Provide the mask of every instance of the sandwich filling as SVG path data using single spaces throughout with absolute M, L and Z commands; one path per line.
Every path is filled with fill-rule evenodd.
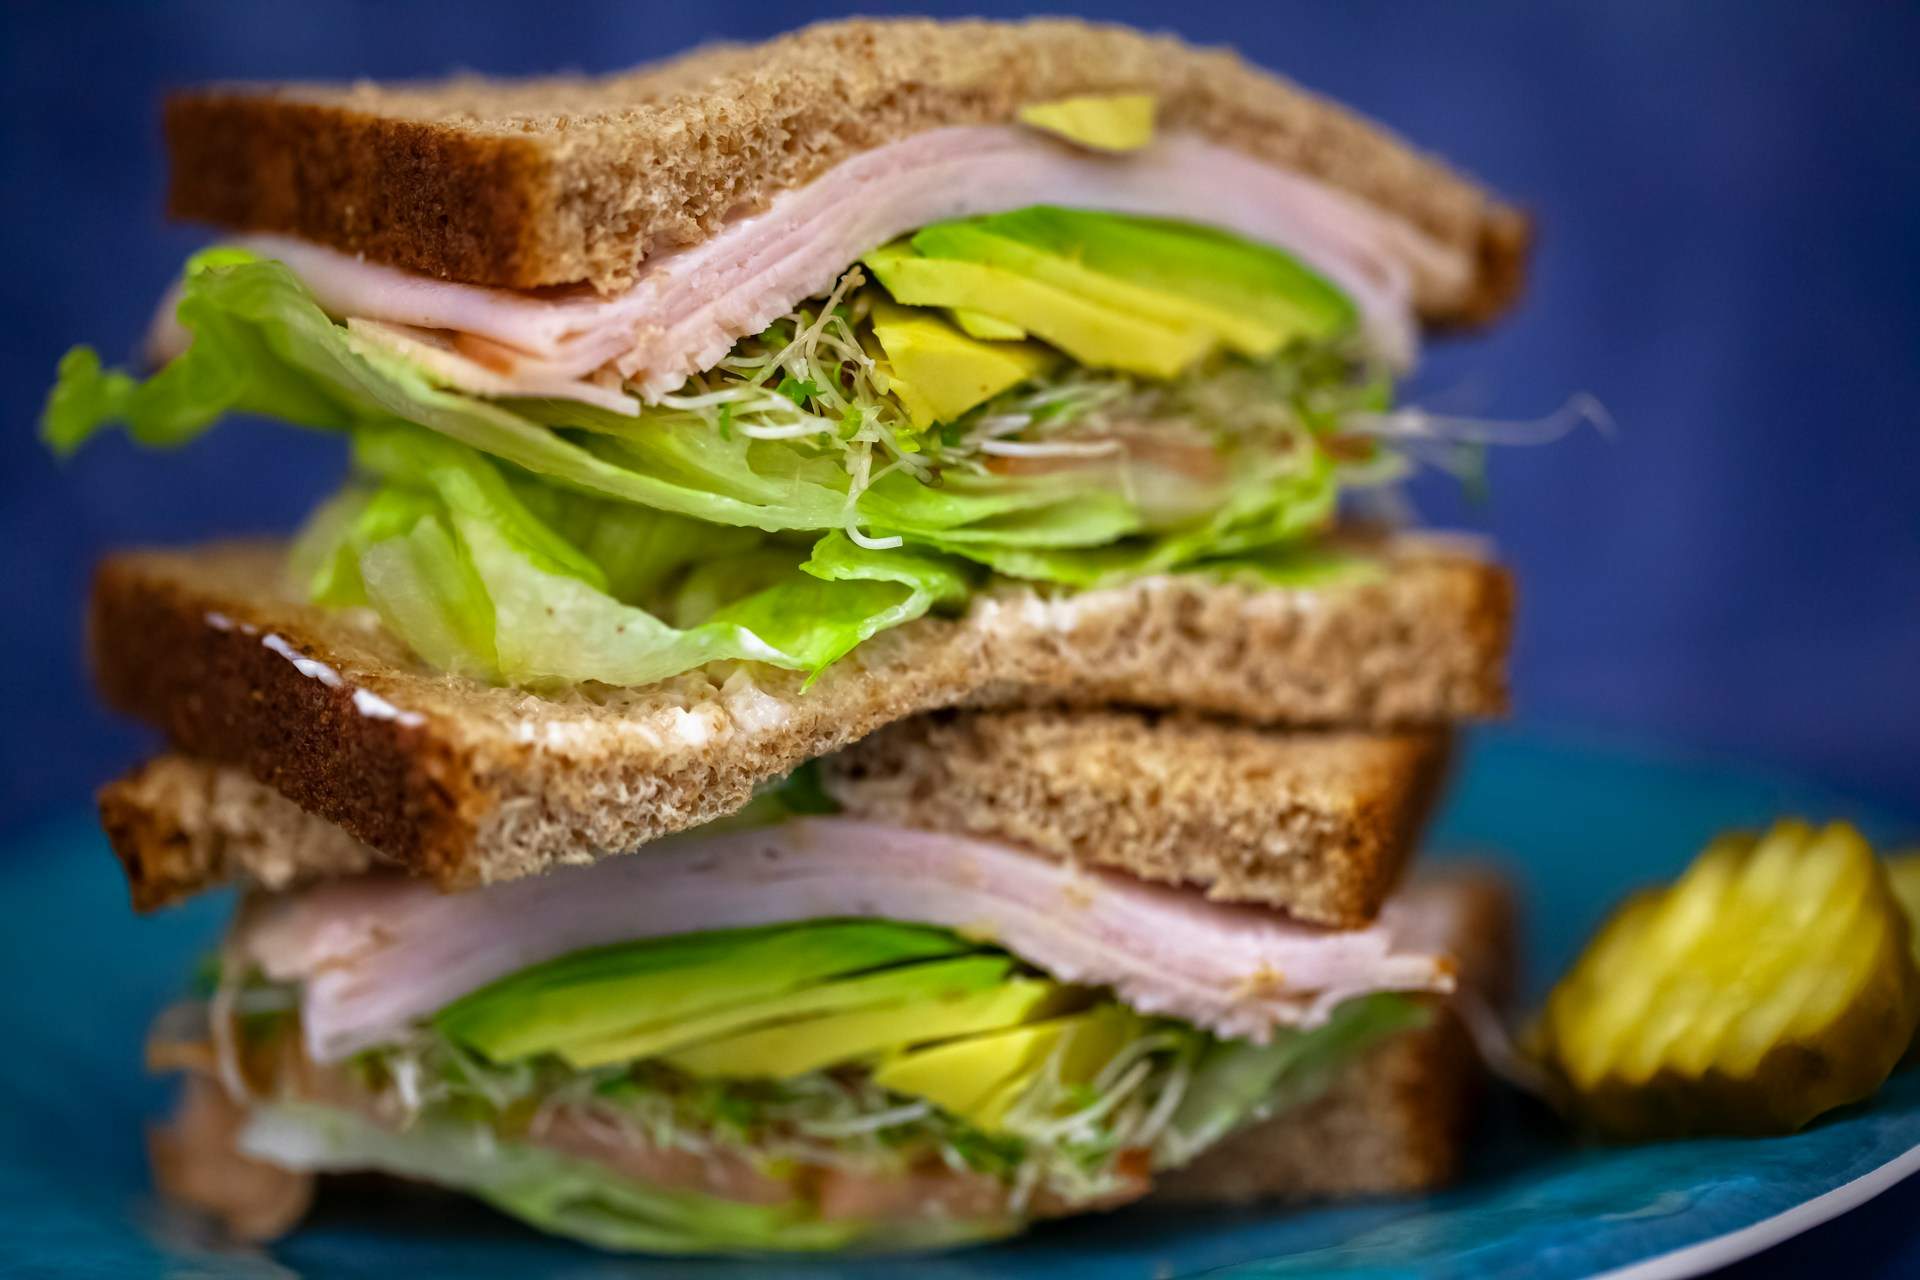
M 1405 889 L 1370 929 L 1334 932 L 985 842 L 818 815 L 782 814 L 763 804 L 758 824 L 677 837 L 653 852 L 455 896 L 373 876 L 250 900 L 233 926 L 212 999 L 173 1010 L 155 1030 L 153 1061 L 199 1075 L 197 1107 L 239 1108 L 237 1149 L 251 1160 L 294 1171 L 377 1169 L 468 1191 L 537 1225 L 605 1245 L 659 1251 L 913 1247 L 1009 1233 L 1029 1219 L 1127 1202 L 1229 1133 L 1312 1098 L 1369 1048 L 1429 1016 L 1417 994 L 1451 990 L 1462 902 L 1442 881 Z
M 864 153 L 696 246 L 654 259 L 631 290 L 606 298 L 587 291 L 548 298 L 428 279 L 283 236 L 246 236 L 237 242 L 292 266 L 329 313 L 458 335 L 496 345 L 468 363 L 465 375 L 502 374 L 523 389 L 560 385 L 611 365 L 638 398 L 653 401 L 718 363 L 738 340 L 759 332 L 809 298 L 823 294 L 861 254 L 931 224 L 1045 204 L 1212 225 L 1256 243 L 1279 245 L 1354 300 L 1370 345 L 1398 368 L 1411 363 L 1417 346 L 1411 303 L 1422 292 L 1450 295 L 1466 289 L 1473 264 L 1402 221 L 1334 189 L 1190 134 L 1173 134 L 1121 159 L 1069 149 L 1013 125 L 938 128 Z M 184 335 L 164 326 L 155 335 L 162 354 L 171 354 Z M 631 398 L 609 402 L 637 413 Z
M 417 277 L 283 238 L 244 237 L 196 256 L 165 306 L 156 346 L 165 366 L 145 381 L 105 369 L 85 347 L 68 354 L 42 423 L 50 443 L 67 451 L 113 422 L 149 444 L 181 444 L 229 412 L 254 412 L 351 437 L 354 478 L 310 520 L 289 568 L 294 590 L 331 606 L 368 606 L 430 666 L 526 687 L 647 684 L 709 663 L 745 659 L 815 674 L 873 636 L 933 611 L 956 612 L 991 582 L 1012 580 L 1055 593 L 1175 571 L 1308 586 L 1369 568 L 1323 542 L 1341 491 L 1395 480 L 1421 445 L 1391 407 L 1392 379 L 1413 357 L 1413 299 L 1471 270 L 1415 230 L 1330 188 L 1189 135 L 1169 135 L 1126 155 L 1095 154 L 1016 126 L 937 129 L 854 158 L 695 246 L 655 258 L 625 294 L 515 293 Z

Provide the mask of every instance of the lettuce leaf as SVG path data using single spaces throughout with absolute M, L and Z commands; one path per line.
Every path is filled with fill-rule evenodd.
M 280 1167 L 316 1171 L 373 1170 L 462 1190 L 545 1231 L 610 1249 L 669 1254 L 776 1251 L 815 1252 L 859 1247 L 921 1248 L 1006 1234 L 1019 1224 L 1005 1220 L 962 1220 L 908 1224 L 850 1219 L 823 1221 L 804 1199 L 762 1204 L 649 1185 L 598 1164 L 527 1143 L 498 1139 L 489 1127 L 443 1121 L 418 1124 L 395 1133 L 345 1111 L 310 1104 L 278 1103 L 256 1109 L 238 1140 L 243 1151 Z
M 707 524 L 661 513 L 638 512 L 510 480 L 492 461 L 472 450 L 404 425 L 362 428 L 355 436 L 356 464 L 373 486 L 324 508 L 300 541 L 297 558 L 314 597 L 333 604 L 367 604 L 425 660 L 443 669 L 525 685 L 592 680 L 621 686 L 649 683 L 713 661 L 738 658 L 815 673 L 867 638 L 939 607 L 961 605 L 974 586 L 965 562 L 933 553 L 864 550 L 836 530 L 811 545 L 748 535 L 716 548 Z M 552 513 L 598 554 L 591 553 L 536 514 L 535 505 Z
M 1424 1003 L 1396 993 L 1379 993 L 1342 1002 L 1323 1025 L 1307 1032 L 1277 1032 L 1265 1046 L 1246 1041 L 1219 1042 L 1195 1070 L 1183 1099 L 1155 1147 L 1155 1167 L 1178 1167 L 1236 1128 L 1313 1100 L 1367 1050 L 1391 1036 L 1424 1025 L 1432 1013 Z
M 176 317 L 196 338 L 189 352 L 144 381 L 101 368 L 97 355 L 86 347 L 75 348 L 61 362 L 58 381 L 42 417 L 42 436 L 57 453 L 70 454 L 105 425 L 119 421 L 142 444 L 168 446 L 188 443 L 226 414 L 248 411 L 319 429 L 348 426 L 360 406 L 372 407 L 374 400 L 354 393 L 362 378 L 344 344 L 345 330 L 333 325 L 283 265 L 261 262 L 243 249 L 217 248 L 195 255 L 186 265 Z M 339 335 L 331 341 L 315 341 L 323 328 Z
M 1307 590 L 1377 581 L 1385 575 L 1382 563 L 1364 551 L 1320 543 L 1281 544 L 1237 555 L 1204 561 L 1194 566 L 1195 572 L 1204 572 L 1224 580 L 1244 582 L 1254 586 Z
M 1332 468 L 1323 455 L 1314 454 L 1303 468 L 1285 470 L 1256 484 L 1242 485 L 1214 515 L 1195 529 L 1153 537 L 1133 537 L 1100 545 L 1055 547 L 959 540 L 933 536 L 927 542 L 982 564 L 1007 577 L 1079 587 L 1236 559 L 1258 560 L 1273 548 L 1296 544 L 1332 517 L 1337 494 Z

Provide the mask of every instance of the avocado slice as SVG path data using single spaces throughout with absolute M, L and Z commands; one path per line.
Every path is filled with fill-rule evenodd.
M 947 931 L 883 921 L 825 921 L 680 935 L 582 951 L 518 972 L 446 1006 L 434 1020 L 443 1033 L 496 1061 L 509 1061 L 649 1025 L 747 1004 L 830 978 L 905 962 L 957 955 L 975 948 Z
M 1042 1065 L 1073 1018 L 1062 1018 L 1010 1028 L 993 1034 L 973 1036 L 897 1055 L 881 1063 L 872 1076 L 876 1083 L 896 1092 L 928 1099 L 953 1114 L 976 1123 L 981 1113 L 1004 1114 L 1005 1105 L 997 1098 L 1009 1083 L 1027 1079 Z M 1000 1109 L 992 1112 L 990 1102 Z
M 1017 121 L 1091 149 L 1115 153 L 1137 150 L 1148 145 L 1154 137 L 1156 98 L 1150 93 L 1083 95 L 1023 106 L 1016 111 Z
M 1188 288 L 1141 286 L 1114 272 L 1090 266 L 1069 237 L 1062 251 L 1034 245 L 989 229 L 985 219 L 937 224 L 917 232 L 910 243 L 924 256 L 935 259 L 972 262 L 1011 272 L 1068 292 L 1087 301 L 1130 316 L 1147 317 L 1160 324 L 1206 334 L 1211 341 L 1224 343 L 1240 353 L 1261 358 L 1270 355 L 1285 341 L 1286 333 L 1261 323 L 1254 314 L 1212 306 L 1198 293 Z M 1114 254 L 1125 265 L 1129 255 Z M 1124 226 L 1124 219 L 1103 219 Z
M 668 1063 L 694 1074 L 786 1079 L 839 1063 L 865 1058 L 903 1046 L 996 1030 L 1055 1012 L 1069 989 L 1043 979 L 1024 978 L 1001 982 L 985 989 L 931 999 L 915 998 L 757 1028 L 664 1055 Z
M 889 388 L 899 398 L 917 429 L 951 421 L 1000 392 L 1037 376 L 1057 362 L 1057 355 L 1039 344 L 1020 342 L 983 342 L 971 338 L 933 312 L 876 299 L 871 311 L 873 333 L 890 364 L 893 376 Z
M 970 221 L 982 231 L 1077 263 L 1089 271 L 1159 295 L 1182 297 L 1212 317 L 1240 321 L 1237 330 L 1220 329 L 1223 338 L 1244 354 L 1260 357 L 1295 339 L 1324 340 L 1352 331 L 1357 325 L 1357 310 L 1343 291 L 1285 252 L 1217 229 L 1174 221 L 1048 206 L 1032 206 Z
M 1054 1068 L 1060 1083 L 1067 1085 L 1087 1084 L 1095 1080 L 1124 1045 L 1145 1032 L 1145 1020 L 1124 1007 L 1110 1002 L 1065 1020 L 1057 1047 L 1058 1061 Z M 1034 1084 L 1048 1064 L 1043 1060 L 1023 1073 L 1013 1076 L 977 1111 L 974 1120 L 984 1128 L 996 1128 L 1009 1110 Z
M 1019 341 L 1028 337 L 1024 327 L 979 312 L 962 308 L 950 308 L 947 313 L 959 327 L 970 337 L 984 341 Z
M 982 990 L 1003 982 L 1013 967 L 1012 958 L 1002 954 L 981 954 L 898 966 L 773 994 L 759 1000 L 698 1012 L 690 1017 L 646 1021 L 608 1036 L 562 1044 L 556 1051 L 574 1067 L 585 1068 L 616 1062 L 665 1056 L 713 1041 L 726 1041 L 772 1024 L 790 1024 L 864 1007 L 896 1005 L 902 1001 L 943 998 Z
M 1018 326 L 1090 367 L 1113 368 L 1157 378 L 1170 378 L 1196 363 L 1215 348 L 1213 332 L 1195 327 L 1176 327 L 1147 318 L 1152 312 L 1130 314 L 1012 270 L 970 261 L 926 257 L 902 243 L 869 252 L 862 260 L 895 301 L 908 305 L 969 309 Z
M 1061 1050 L 1059 1078 L 1066 1085 L 1091 1081 L 1122 1046 L 1141 1032 L 1141 1019 L 1118 1005 L 1108 1004 L 1080 1013 L 910 1051 L 887 1059 L 874 1073 L 875 1082 L 896 1092 L 927 1098 L 951 1113 L 992 1132 L 1013 1105 L 1031 1087 L 1056 1050 Z

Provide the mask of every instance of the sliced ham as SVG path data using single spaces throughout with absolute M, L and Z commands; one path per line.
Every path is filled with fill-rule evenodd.
M 574 400 L 627 416 L 638 416 L 640 403 L 620 387 L 617 377 L 583 376 L 560 362 L 531 357 L 479 336 L 352 317 L 346 322 L 351 340 L 363 350 L 369 348 L 401 357 L 417 366 L 436 384 L 487 398 L 534 397 Z
M 1458 895 L 1417 887 L 1394 898 L 1371 928 L 1338 932 L 1294 923 L 1268 910 L 1210 902 L 1201 895 L 1050 860 L 998 843 L 842 818 L 806 818 L 762 829 L 677 838 L 637 854 L 473 892 L 446 896 L 421 883 L 367 877 L 253 902 L 237 926 L 232 945 L 276 981 L 302 983 L 302 1021 L 311 1058 L 328 1063 L 381 1042 L 468 992 L 513 972 L 584 948 L 683 933 L 828 918 L 881 918 L 947 927 L 991 941 L 1063 981 L 1111 988 L 1134 1009 L 1188 1020 L 1224 1036 L 1266 1040 L 1277 1026 L 1314 1026 L 1348 998 L 1383 990 L 1451 991 L 1455 972 L 1443 940 L 1455 935 Z
M 1416 344 L 1412 298 L 1457 295 L 1472 277 L 1472 261 L 1399 218 L 1296 172 L 1276 167 L 1190 133 L 1172 133 L 1124 157 L 1089 153 L 1015 125 L 936 128 L 862 153 L 728 225 L 704 243 L 657 257 L 628 291 L 605 298 L 583 288 L 526 293 L 454 283 L 375 264 L 303 241 L 272 235 L 242 236 L 237 242 L 288 264 L 330 314 L 482 337 L 542 362 L 527 374 L 545 379 L 564 369 L 577 378 L 605 366 L 615 369 L 649 402 L 678 388 L 689 375 L 712 367 L 739 338 L 759 332 L 808 297 L 823 294 L 859 255 L 928 223 L 1045 203 L 1185 220 L 1217 226 L 1287 250 L 1347 291 L 1357 304 L 1374 350 L 1399 367 L 1411 362 Z M 162 354 L 177 349 L 179 335 L 157 323 L 154 336 Z

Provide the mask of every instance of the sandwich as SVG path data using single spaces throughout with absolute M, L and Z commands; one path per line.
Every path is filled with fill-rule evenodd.
M 1501 989 L 1509 904 L 1486 876 L 1405 876 L 1456 723 L 1503 711 L 1512 586 L 1480 545 L 1344 518 L 1449 441 L 1392 397 L 1425 328 L 1487 322 L 1518 290 L 1528 226 L 1518 212 L 1367 122 L 1232 57 L 1114 27 L 1056 22 L 841 22 L 600 79 L 209 87 L 167 104 L 172 211 L 221 228 L 159 308 L 145 378 L 69 353 L 42 420 L 60 452 L 115 424 L 150 445 L 183 445 L 230 413 L 252 413 L 344 437 L 353 474 L 291 540 L 117 554 L 95 576 L 89 637 L 103 696 L 164 735 L 166 752 L 102 792 L 102 818 L 140 910 L 231 882 L 245 894 L 208 989 L 161 1018 L 149 1056 L 190 1078 L 181 1116 L 152 1146 L 162 1185 L 255 1234 L 297 1219 L 315 1174 L 370 1169 L 463 1190 L 542 1227 L 607 1246 L 669 1252 L 931 1247 L 1147 1197 L 1280 1198 L 1429 1186 L 1458 1164 L 1470 1059 L 1447 996 Z
M 627 855 L 457 893 L 380 872 L 380 856 L 234 767 L 164 756 L 102 797 L 108 824 L 136 887 L 144 865 L 194 847 L 204 877 L 237 876 L 254 885 L 223 945 L 220 984 L 162 1014 L 147 1048 L 150 1067 L 186 1075 L 180 1110 L 151 1140 L 161 1187 L 246 1235 L 277 1235 L 305 1213 L 318 1175 L 371 1170 L 462 1191 L 541 1228 L 610 1248 L 658 1252 L 919 1249 L 1001 1237 L 1041 1218 L 1106 1209 L 1146 1198 L 1218 1204 L 1422 1190 L 1447 1180 L 1463 1160 L 1474 1060 L 1451 1000 L 1498 1000 L 1509 960 L 1511 907 L 1497 878 L 1461 870 L 1400 876 L 1445 755 L 1441 733 L 1285 735 L 1192 719 L 1154 725 L 1137 713 L 1043 710 L 922 716 L 813 765 L 732 817 Z M 1016 774 L 1025 784 L 989 803 L 977 789 Z M 955 792 L 950 808 L 914 806 L 921 788 Z

